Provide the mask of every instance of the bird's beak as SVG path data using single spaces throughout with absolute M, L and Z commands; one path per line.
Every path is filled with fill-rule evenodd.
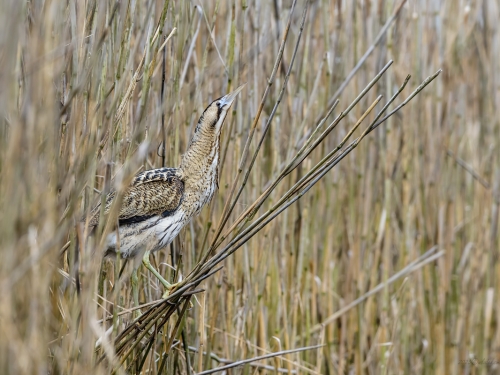
M 245 83 L 244 83 L 232 92 L 222 97 L 219 101 L 222 105 L 231 105 L 234 100 L 239 93 L 244 87 L 247 84 Z

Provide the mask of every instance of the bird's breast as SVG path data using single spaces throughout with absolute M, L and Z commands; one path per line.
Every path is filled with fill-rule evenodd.
M 182 205 L 184 208 L 186 213 L 190 218 L 199 214 L 204 206 L 210 202 L 217 188 L 218 178 L 218 155 L 215 155 L 210 163 L 208 163 L 189 179 L 189 183 L 185 185 L 184 199 Z

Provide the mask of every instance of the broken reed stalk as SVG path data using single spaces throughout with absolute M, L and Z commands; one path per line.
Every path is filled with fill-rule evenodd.
M 325 345 L 317 345 L 313 346 L 281 351 L 268 354 L 244 360 L 234 362 L 230 364 L 226 365 L 213 369 L 200 372 L 195 375 L 206 375 L 215 373 L 232 368 L 237 367 L 254 362 L 259 360 L 271 358 L 284 355 L 289 354 L 300 352 L 308 350 L 319 349 Z
M 326 120 L 326 117 L 319 123 L 304 145 L 281 171 L 276 179 L 264 193 L 236 221 L 222 238 L 230 234 L 238 227 L 238 223 L 245 221 L 233 238 L 223 249 L 209 259 L 200 262 L 167 299 L 163 300 L 152 306 L 140 317 L 116 338 L 115 345 L 117 355 L 121 357 L 120 363 L 123 364 L 133 351 L 153 327 L 155 334 L 163 326 L 177 309 L 185 298 L 191 295 L 190 291 L 197 287 L 201 282 L 219 271 L 222 267 L 220 263 L 247 242 L 269 223 L 304 195 L 347 155 L 357 147 L 364 137 L 402 108 L 441 73 L 441 69 L 423 81 L 401 104 L 384 116 L 388 108 L 402 92 L 411 77 L 407 76 L 403 83 L 393 96 L 389 99 L 371 122 L 360 135 L 344 148 L 347 142 L 362 122 L 373 110 L 383 97 L 378 96 L 374 102 L 370 105 L 338 145 L 317 163 L 284 194 L 272 207 L 246 227 L 244 227 L 252 218 L 254 213 L 258 210 L 278 185 L 280 181 L 298 167 L 338 124 L 359 102 L 387 70 L 392 63 L 391 60 L 375 77 L 358 96 L 323 132 L 318 138 L 314 139 L 318 130 Z M 391 283 L 417 266 L 413 262 L 405 269 L 391 278 Z M 185 310 L 178 316 L 176 326 L 181 320 Z M 175 334 L 172 334 L 169 341 L 171 346 Z M 368 293 L 367 297 L 379 290 L 377 289 Z M 356 304 L 365 299 L 360 299 L 352 302 Z M 331 113 L 336 103 L 327 113 Z M 312 332 L 316 332 L 318 327 L 314 327 Z M 149 350 L 147 344 L 143 349 Z M 435 255 L 431 260 L 436 259 Z
M 248 363 L 251 367 L 255 367 L 257 369 L 272 371 L 280 373 L 289 373 L 288 369 L 267 365 L 260 363 L 256 363 L 255 358 L 254 361 Z M 202 355 L 206 356 L 220 364 L 226 365 L 235 363 L 236 361 L 225 358 L 221 358 L 216 354 L 212 352 L 210 353 L 203 351 Z M 199 349 L 190 345 L 188 350 L 198 353 Z M 292 370 L 291 374 L 296 374 L 297 372 L 296 370 Z

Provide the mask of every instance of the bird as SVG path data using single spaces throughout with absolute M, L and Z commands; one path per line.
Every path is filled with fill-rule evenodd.
M 232 92 L 213 101 L 204 111 L 198 121 L 185 153 L 178 168 L 162 168 L 143 171 L 135 175 L 130 185 L 126 187 L 117 218 L 118 226 L 114 231 L 107 235 L 105 242 L 105 256 L 115 256 L 118 252 L 123 259 L 141 259 L 144 265 L 166 288 L 163 298 L 167 297 L 170 291 L 176 284 L 169 283 L 150 263 L 150 253 L 163 249 L 172 242 L 184 226 L 200 213 L 203 207 L 210 202 L 218 186 L 218 178 L 220 162 L 220 140 L 222 128 L 229 109 L 245 85 L 244 83 Z M 87 219 L 90 232 L 99 224 L 101 208 L 100 202 L 90 212 Z M 138 306 L 138 284 L 137 269 L 141 261 L 135 262 L 131 277 L 134 304 Z M 107 195 L 104 204 L 104 215 L 108 214 L 114 201 L 118 197 L 115 189 Z

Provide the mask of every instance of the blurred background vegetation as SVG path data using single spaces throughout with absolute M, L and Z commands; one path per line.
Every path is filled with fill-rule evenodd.
M 304 172 L 336 146 L 377 96 L 391 97 L 409 73 L 412 77 L 405 95 L 441 67 L 444 73 L 400 112 L 364 139 L 360 146 L 303 197 L 224 262 L 224 268 L 204 282 L 175 337 L 167 359 L 163 352 L 176 321 L 168 322 L 141 366 L 143 375 L 161 371 L 168 374 L 192 374 L 233 361 L 310 345 L 324 344 L 323 348 L 286 355 L 230 370 L 233 375 L 283 372 L 307 374 L 380 373 L 495 373 L 500 365 L 500 266 L 499 261 L 500 143 L 500 57 L 499 4 L 493 0 L 312 0 L 309 5 L 299 49 L 282 101 L 229 224 L 254 201 L 322 116 L 330 100 L 367 50 L 374 49 L 342 91 L 334 115 L 347 106 L 391 58 L 394 62 L 386 74 L 310 157 L 281 183 L 261 210 L 269 208 Z M 173 264 L 183 276 L 191 271 L 211 242 L 238 167 L 247 136 L 269 79 L 293 1 L 67 0 L 0 1 L 0 374 L 106 374 L 113 362 L 113 346 L 105 345 L 96 353 L 95 342 L 112 323 L 99 321 L 114 313 L 117 333 L 131 321 L 132 299 L 128 277 L 113 290 L 121 262 L 102 261 L 102 244 L 76 252 L 74 226 L 85 210 L 99 200 L 101 191 L 124 184 L 138 170 L 177 165 L 202 110 L 213 100 L 244 82 L 248 82 L 226 123 L 222 138 L 224 152 L 219 189 L 210 206 L 183 231 L 172 247 L 154 255 L 154 261 L 169 278 Z M 305 1 L 296 2 L 282 62 L 265 103 L 250 151 L 254 151 L 281 88 L 298 35 Z M 140 267 L 140 304 L 159 300 L 164 291 L 147 271 Z M 117 372 L 137 373 L 140 366 L 130 361 Z M 388 21 L 390 26 L 375 46 L 374 40 Z M 78 275 L 83 289 L 77 297 L 74 278 Z M 422 256 L 420 267 L 406 268 Z M 403 277 L 390 279 L 406 267 Z M 108 360 L 95 364 L 103 352 Z M 72 264 L 78 258 L 78 273 Z

